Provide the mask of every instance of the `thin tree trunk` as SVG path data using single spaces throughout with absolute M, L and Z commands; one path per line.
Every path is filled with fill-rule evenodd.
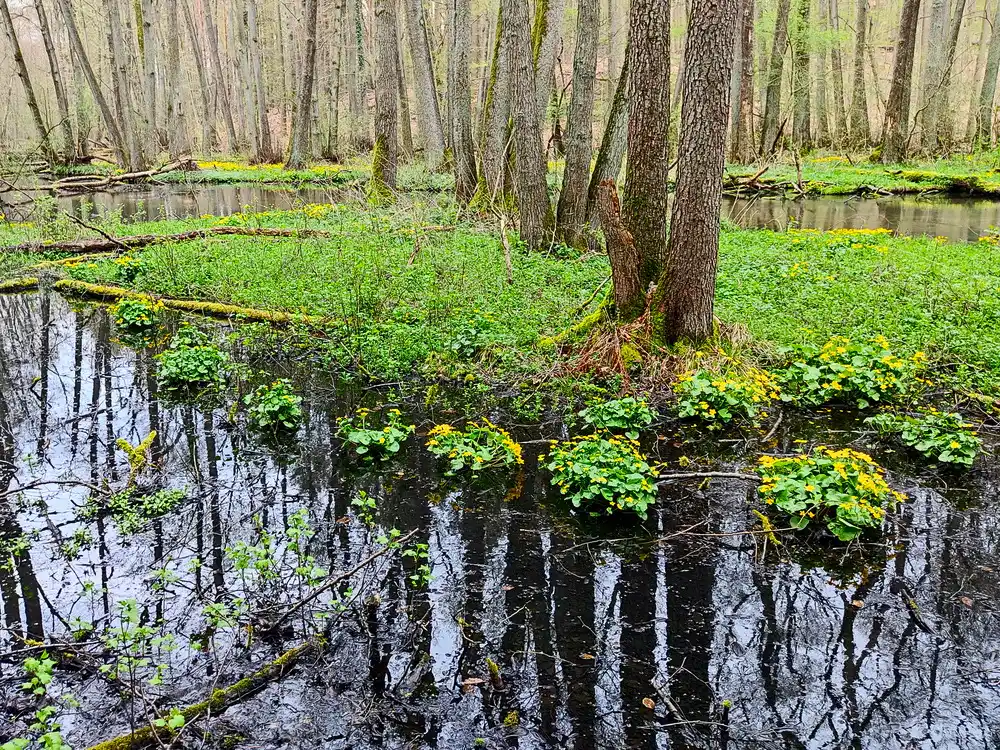
M 937 130 L 939 144 L 950 150 L 954 140 L 954 120 L 950 102 L 951 98 L 951 78 L 954 67 L 957 47 L 965 12 L 966 0 L 956 0 L 956 5 L 952 14 L 942 77 L 941 90 L 941 96 L 938 112 Z
M 655 332 L 668 344 L 682 339 L 701 341 L 713 335 L 715 289 L 719 243 L 721 194 L 730 93 L 729 89 L 739 0 L 692 0 L 687 42 L 676 190 L 671 219 L 671 231 L 666 261 L 653 303 Z
M 905 158 L 907 148 L 912 78 L 920 0 L 903 0 L 903 4 L 891 86 L 886 108 L 882 139 L 882 147 L 880 159 L 883 163 L 897 163 Z
M 128 153 L 122 133 L 117 120 L 105 98 L 81 39 L 74 15 L 71 0 L 57 0 L 66 25 L 74 56 L 84 75 L 93 98 L 101 112 L 117 159 L 122 166 L 128 166 Z
M 488 203 L 494 203 L 504 192 L 505 155 L 507 147 L 508 122 L 511 110 L 511 74 L 512 60 L 504 40 L 504 29 L 506 22 L 504 2 L 500 3 L 498 11 L 493 53 L 487 84 L 480 135 L 482 144 L 480 149 L 482 161 L 479 190 L 482 199 Z
M 777 145 L 781 100 L 781 93 L 785 50 L 788 44 L 788 26 L 791 0 L 778 0 L 777 13 L 771 53 L 768 68 L 760 151 L 764 156 L 773 152 Z
M 372 182 L 370 190 L 373 200 L 390 200 L 396 187 L 396 178 L 398 154 L 398 62 L 396 10 L 396 0 L 374 0 L 375 72 L 375 140 L 372 161 Z
M 868 0 L 858 0 L 858 9 L 856 23 L 856 34 L 853 67 L 852 95 L 850 115 L 850 131 L 851 141 L 855 146 L 864 147 L 871 143 L 871 130 L 868 109 L 867 91 L 865 83 L 865 59 L 867 51 L 868 13 Z
M 731 142 L 731 159 L 738 164 L 749 164 L 754 158 L 753 138 L 754 134 L 754 88 L 753 84 L 754 66 L 754 0 L 743 0 L 742 14 L 738 44 L 740 53 L 739 90 L 737 101 L 737 110 L 733 119 L 733 130 Z
M 838 0 L 829 0 L 828 11 L 829 25 L 833 32 L 833 39 L 830 50 L 831 62 L 833 104 L 833 130 L 831 136 L 835 144 L 842 144 L 847 134 L 847 118 L 845 100 L 843 62 L 840 41 L 840 24 Z
M 981 80 L 987 54 L 986 36 L 989 25 L 987 19 L 989 15 L 990 0 L 986 0 L 984 12 L 984 19 L 981 26 L 977 48 L 976 66 L 972 79 L 972 90 L 969 101 L 965 140 L 973 146 L 978 130 L 978 99 L 981 88 L 977 83 Z
M 546 185 L 547 165 L 542 147 L 540 121 L 538 112 L 527 0 L 503 0 L 503 43 L 507 48 L 511 63 L 511 110 L 513 125 L 513 142 L 516 161 L 516 189 L 521 240 L 532 250 L 540 249 L 549 242 L 552 223 L 552 212 Z
M 598 31 L 600 22 L 599 0 L 579 0 L 576 44 L 574 58 L 572 93 L 565 139 L 566 151 L 565 167 L 557 214 L 557 233 L 567 245 L 581 247 L 585 245 L 585 228 L 590 170 L 593 151 L 593 122 L 597 64 Z
M 827 49 L 825 43 L 819 43 L 816 52 L 816 86 L 815 109 L 815 121 L 817 145 L 824 147 L 830 145 L 831 140 L 829 129 L 829 101 L 827 85 Z M 826 14 L 827 9 L 824 1 L 820 0 L 817 21 L 817 30 L 821 36 L 830 28 Z
M 535 62 L 534 75 L 536 88 L 537 108 L 540 118 L 544 118 L 548 108 L 552 91 L 557 43 L 560 37 L 566 0 L 536 0 L 534 24 L 532 31 L 532 50 Z
M 178 14 L 175 7 L 172 12 L 167 12 L 167 52 L 164 93 L 167 148 L 172 161 L 190 153 L 190 145 L 186 114 L 183 101 L 183 88 L 181 74 L 180 35 Z
M 214 127 L 215 117 L 211 100 L 209 79 L 204 61 L 204 56 L 196 27 L 193 20 L 188 0 L 178 0 L 181 5 L 192 49 L 192 54 L 199 85 L 199 93 L 202 104 L 202 149 L 207 152 L 213 150 L 215 143 L 215 134 Z
M 128 158 L 127 167 L 129 171 L 139 171 L 147 167 L 143 147 L 146 133 L 140 133 L 135 117 L 128 61 L 124 47 L 124 32 L 118 4 L 118 0 L 109 0 L 106 4 L 109 19 L 108 28 L 108 44 L 111 51 L 112 69 L 112 82 L 117 114 L 127 146 Z
M 407 17 L 407 28 L 409 33 L 411 57 L 413 68 L 414 88 L 421 134 L 425 151 L 425 158 L 430 169 L 437 170 L 443 165 L 445 144 L 444 132 L 438 99 L 433 65 L 424 15 L 421 0 L 405 0 L 404 5 Z
M 146 109 L 142 117 L 148 121 L 147 131 L 158 136 L 160 132 L 159 127 L 159 104 L 157 94 L 157 81 L 156 48 L 158 43 L 153 21 L 156 16 L 154 8 L 153 0 L 141 0 L 134 5 L 138 14 L 137 23 L 137 36 L 143 69 L 143 96 Z
M 474 196 L 478 178 L 472 131 L 472 110 L 469 63 L 469 56 L 471 44 L 471 0 L 452 0 L 452 9 L 450 21 L 450 53 L 448 59 L 448 88 L 450 128 L 454 162 L 456 199 L 463 205 L 468 204 Z
M 645 288 L 642 284 L 639 275 L 641 260 L 632 236 L 623 223 L 616 184 L 613 180 L 605 180 L 598 185 L 596 197 L 597 208 L 606 241 L 606 248 L 612 272 L 613 299 L 617 315 L 621 320 L 635 319 L 645 308 Z
M 407 91 L 404 62 L 399 38 L 397 38 L 397 48 L 400 54 L 397 68 L 399 103 L 400 135 L 401 155 L 404 162 L 412 162 L 414 151 L 414 146 L 412 134 L 412 124 Z
M 208 42 L 210 61 L 213 70 L 215 91 L 221 106 L 223 121 L 227 134 L 229 151 L 234 151 L 238 148 L 238 144 L 229 89 L 223 70 L 219 47 L 219 42 L 215 19 L 215 5 L 214 0 L 202 0 L 203 4 L 205 31 Z
M 57 110 L 60 121 L 58 126 L 63 134 L 64 148 L 64 159 L 72 160 L 75 153 L 75 142 L 69 108 L 68 98 L 62 77 L 46 9 L 43 0 L 35 0 L 35 7 L 39 24 L 39 28 L 49 65 L 57 106 Z
M 793 141 L 799 149 L 807 149 L 811 147 L 810 67 L 809 43 L 810 25 L 810 0 L 797 0 L 794 31 L 791 37 L 793 88 L 793 114 L 792 135 Z
M 623 203 L 625 224 L 632 236 L 642 259 L 640 277 L 645 287 L 657 277 L 666 251 L 670 89 L 669 72 L 670 7 L 664 0 L 633 0 L 630 12 L 629 53 L 629 99 L 628 156 Z
M 285 169 L 302 169 L 310 156 L 310 126 L 316 63 L 317 36 L 316 27 L 318 20 L 318 0 L 305 0 L 304 10 L 305 14 L 304 23 L 305 44 L 303 54 L 302 74 L 292 116 L 292 131 L 290 140 L 288 157 L 285 165 Z
M 257 140 L 253 160 L 259 163 L 274 163 L 278 157 L 273 144 L 268 112 L 266 93 L 263 72 L 263 60 L 259 36 L 258 9 L 257 0 L 246 0 L 247 48 L 251 71 L 251 86 L 253 93 L 254 109 L 253 116 L 256 122 Z
M 998 3 L 992 23 L 989 49 L 986 62 L 982 86 L 980 93 L 978 110 L 976 144 L 976 149 L 989 149 L 992 144 L 992 128 L 994 99 L 996 89 L 998 69 L 1000 69 L 1000 3 Z
M 937 149 L 939 109 L 943 93 L 942 88 L 947 51 L 949 24 L 947 0 L 931 0 L 926 53 L 921 76 L 920 125 L 921 134 L 920 141 L 924 151 L 931 152 Z
M 607 124 L 601 142 L 588 191 L 587 221 L 593 226 L 599 221 L 598 200 L 599 187 L 602 182 L 611 181 L 616 182 L 620 174 L 627 145 L 629 106 L 628 98 L 629 88 L 629 52 L 626 44 L 624 62 L 619 75 L 617 87 L 612 101 Z
M 42 117 L 41 112 L 16 33 L 14 24 L 7 0 L 0 0 L 0 12 L 11 46 L 18 77 L 21 82 L 38 137 L 43 156 L 50 162 L 55 162 L 55 154 L 50 142 L 48 130 Z

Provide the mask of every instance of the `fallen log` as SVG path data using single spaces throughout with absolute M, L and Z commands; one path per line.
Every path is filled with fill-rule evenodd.
M 300 229 L 257 228 L 232 226 L 217 226 L 166 235 L 142 235 L 115 238 L 111 237 L 93 238 L 60 242 L 30 242 L 0 248 L 0 253 L 57 252 L 87 254 L 106 252 L 119 252 L 136 249 L 163 242 L 179 242 L 225 235 L 255 236 L 283 238 L 329 238 L 331 234 L 323 230 Z
M 39 284 L 39 279 L 36 277 L 25 277 L 21 278 L 16 278 L 4 281 L 0 281 L 0 294 L 10 294 L 36 290 Z
M 198 719 L 209 715 L 216 716 L 260 691 L 269 684 L 282 678 L 300 661 L 320 650 L 320 641 L 310 640 L 285 652 L 276 659 L 248 676 L 229 686 L 213 690 L 208 699 L 178 710 L 185 720 L 185 726 Z M 151 725 L 139 728 L 129 733 L 93 745 L 89 750 L 135 750 L 157 744 L 162 740 L 169 740 L 175 732 L 165 727 L 155 727 Z
M 101 175 L 97 174 L 74 175 L 60 179 L 46 186 L 46 190 L 59 191 L 92 191 L 104 189 L 120 184 L 141 182 L 166 173 L 180 170 L 191 171 L 198 169 L 196 163 L 189 159 L 175 161 L 157 168 L 120 174 Z
M 283 325 L 294 323 L 302 323 L 310 325 L 320 325 L 331 322 L 329 319 L 317 316 L 251 308 L 228 304 L 195 300 L 186 300 L 166 298 L 156 298 L 166 308 L 224 319 L 239 318 L 252 321 Z M 148 299 L 150 295 L 144 295 L 122 287 L 95 284 L 71 279 L 64 279 L 54 283 L 52 289 L 67 296 L 81 297 L 111 302 L 126 298 Z

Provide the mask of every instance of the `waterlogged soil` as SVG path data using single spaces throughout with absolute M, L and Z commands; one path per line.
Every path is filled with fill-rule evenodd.
M 432 424 L 458 419 L 443 397 L 401 406 L 419 432 L 389 464 L 365 465 L 347 457 L 335 435 L 338 415 L 394 397 L 383 389 L 337 388 L 320 372 L 281 367 L 305 396 L 306 425 L 280 446 L 254 436 L 228 408 L 171 403 L 158 393 L 153 355 L 119 345 L 104 309 L 71 307 L 57 295 L 0 296 L 0 535 L 7 564 L 0 572 L 5 627 L 0 636 L 0 742 L 23 734 L 37 703 L 21 689 L 25 641 L 62 642 L 91 622 L 78 651 L 91 656 L 60 661 L 48 692 L 69 745 L 79 749 L 145 724 L 158 711 L 198 703 L 216 687 L 232 684 L 313 635 L 324 636 L 318 649 L 238 704 L 184 729 L 179 746 L 270 748 L 878 748 L 992 748 L 1000 742 L 1000 511 L 996 506 L 998 473 L 991 457 L 969 475 L 905 474 L 907 462 L 883 451 L 893 482 L 912 498 L 888 524 L 884 541 L 843 550 L 815 543 L 775 546 L 754 535 L 750 485 L 738 480 L 666 484 L 647 523 L 598 523 L 573 517 L 556 501 L 536 460 L 541 438 L 562 434 L 561 425 L 507 425 L 526 446 L 524 471 L 471 482 L 446 478 L 419 438 Z M 417 559 L 386 554 L 270 631 L 259 621 L 227 623 L 217 609 L 248 598 L 277 618 L 308 589 L 292 574 L 259 581 L 236 564 L 235 547 L 283 538 L 303 508 L 313 533 L 303 544 L 313 564 L 335 574 L 351 569 L 383 548 L 377 538 L 389 528 L 415 532 L 409 543 L 426 545 L 428 571 L 420 572 Z M 80 518 L 91 488 L 122 487 L 130 469 L 115 440 L 137 444 L 155 429 L 153 486 L 183 489 L 188 499 L 173 511 L 127 535 L 108 517 Z M 851 423 L 818 415 L 813 422 L 785 420 L 773 451 L 796 451 L 808 440 L 846 444 L 854 439 Z M 124 663 L 122 602 L 135 600 L 138 623 L 174 643 L 145 639 Z M 646 438 L 650 451 L 697 456 L 707 451 L 674 432 Z M 117 664 L 117 675 L 101 674 L 94 664 Z M 740 459 L 724 452 L 718 465 L 735 467 Z M 374 502 L 367 512 L 351 503 L 360 497 Z M 499 680 L 491 677 L 487 659 L 499 666 Z

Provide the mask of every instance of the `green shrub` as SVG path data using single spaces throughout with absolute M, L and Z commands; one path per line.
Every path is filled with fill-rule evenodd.
M 819 348 L 812 346 L 799 350 L 800 356 L 779 377 L 784 400 L 811 406 L 815 406 L 834 401 L 854 402 L 861 410 L 873 404 L 895 400 L 905 395 L 912 387 L 924 357 L 923 352 L 918 352 L 908 359 L 903 359 L 893 353 L 887 340 L 880 336 L 867 343 L 857 342 L 845 337 L 836 336 Z
M 164 309 L 162 302 L 145 296 L 140 297 L 125 297 L 111 308 L 112 316 L 116 326 L 123 331 L 129 333 L 138 333 L 145 332 L 158 326 Z
M 376 453 L 383 454 L 397 454 L 402 444 L 415 430 L 415 425 L 403 425 L 401 412 L 397 409 L 390 409 L 385 412 L 373 412 L 366 408 L 361 408 L 349 417 L 344 417 L 338 420 L 338 435 L 346 442 L 352 445 L 356 453 L 363 456 L 372 456 Z
M 169 349 L 177 349 L 189 347 L 207 346 L 211 343 L 211 339 L 209 335 L 203 331 L 188 323 L 184 323 L 178 329 L 172 338 L 169 344 Z
M 753 423 L 763 414 L 762 409 L 780 396 L 777 385 L 771 375 L 761 370 L 751 369 L 745 374 L 729 376 L 701 369 L 680 375 L 673 389 L 678 396 L 677 411 L 678 417 L 698 419 L 714 427 L 741 417 Z
M 819 445 L 811 453 L 789 458 L 760 457 L 757 469 L 762 481 L 758 490 L 765 504 L 787 514 L 789 527 L 804 530 L 813 520 L 824 524 L 841 541 L 852 541 L 866 529 L 880 528 L 887 511 L 906 496 L 891 489 L 884 478 L 884 470 L 865 454 L 848 449 L 834 450 Z
M 459 325 L 448 342 L 449 349 L 460 358 L 469 359 L 479 354 L 495 340 L 498 327 L 497 321 L 493 315 L 476 310 L 473 318 Z
M 653 423 L 654 414 L 645 401 L 630 397 L 621 399 L 594 403 L 578 413 L 582 420 L 596 430 L 623 433 L 631 439 L 636 440 L 641 430 Z
M 261 430 L 294 430 L 298 428 L 303 418 L 301 397 L 294 393 L 289 382 L 284 379 L 279 379 L 268 385 L 262 385 L 243 398 L 248 408 L 248 417 L 253 426 Z
M 622 510 L 633 511 L 641 518 L 646 519 L 647 509 L 656 501 L 656 472 L 639 451 L 637 443 L 631 439 L 596 434 L 554 444 L 547 458 L 546 468 L 552 473 L 551 483 L 558 486 L 562 495 L 567 496 L 575 507 L 583 507 L 593 514 L 611 514 Z
M 935 409 L 929 409 L 917 417 L 883 412 L 864 421 L 883 435 L 897 434 L 904 445 L 916 450 L 926 457 L 940 462 L 971 466 L 981 449 L 982 443 L 971 429 L 972 425 L 964 421 L 962 415 L 955 413 L 942 413 Z
M 186 492 L 177 489 L 163 490 L 144 495 L 132 487 L 112 495 L 108 500 L 106 507 L 122 534 L 129 535 L 142 531 L 150 521 L 166 515 L 174 510 L 187 499 Z M 94 518 L 100 511 L 96 505 L 88 504 L 84 511 L 84 518 Z
M 224 384 L 229 362 L 227 355 L 214 346 L 192 343 L 201 340 L 202 334 L 194 329 L 186 328 L 181 330 L 171 343 L 169 348 L 157 357 L 159 363 L 158 380 L 162 388 L 167 391 L 198 391 L 220 386 Z
M 523 464 L 522 451 L 521 446 L 512 439 L 508 432 L 491 423 L 488 419 L 483 418 L 481 423 L 471 422 L 461 431 L 447 424 L 439 425 L 433 428 L 428 434 L 427 449 L 435 455 L 448 458 L 450 463 L 446 475 L 452 475 L 459 471 L 466 469 L 477 472 L 483 469 Z

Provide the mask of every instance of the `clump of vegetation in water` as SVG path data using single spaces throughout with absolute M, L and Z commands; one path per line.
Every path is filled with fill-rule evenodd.
M 191 326 L 183 326 L 171 341 L 168 349 L 159 356 L 158 382 L 165 391 L 180 392 L 203 391 L 224 385 L 229 361 L 227 355 L 215 347 L 207 344 L 207 336 Z
M 244 397 L 244 402 L 248 408 L 248 417 L 251 424 L 259 430 L 296 430 L 303 419 L 302 398 L 293 392 L 290 382 L 284 379 L 279 379 L 270 384 L 262 385 Z
M 611 514 L 621 511 L 630 511 L 645 519 L 649 507 L 655 503 L 657 474 L 640 452 L 635 440 L 599 434 L 594 434 L 554 444 L 547 458 L 546 468 L 552 473 L 551 483 L 560 488 L 560 493 L 568 498 L 575 507 L 581 507 L 594 514 Z
M 915 383 L 916 374 L 926 356 L 921 351 L 906 360 L 894 353 L 889 342 L 881 335 L 869 342 L 860 342 L 841 336 L 835 336 L 821 347 L 808 346 L 801 349 L 798 358 L 780 375 L 783 399 L 804 405 L 815 406 L 834 401 L 843 401 L 856 404 L 858 408 L 865 409 L 873 403 L 890 402 L 907 394 Z
M 522 447 L 512 439 L 509 433 L 484 418 L 479 422 L 471 422 L 463 430 L 459 430 L 448 424 L 437 425 L 428 434 L 427 449 L 435 455 L 449 459 L 449 467 L 445 474 L 451 475 L 467 469 L 474 473 L 484 469 L 510 466 L 523 464 Z
M 458 326 L 448 344 L 450 350 L 460 358 L 469 359 L 479 354 L 487 347 L 495 341 L 499 325 L 496 319 L 493 315 L 475 309 L 473 317 Z
M 743 374 L 730 376 L 703 369 L 683 373 L 674 385 L 674 390 L 677 396 L 677 415 L 682 418 L 691 418 L 706 422 L 710 427 L 718 427 L 740 417 L 754 423 L 767 413 L 762 410 L 780 396 L 777 384 L 770 374 L 758 369 L 751 369 Z
M 632 440 L 638 439 L 640 431 L 653 423 L 654 413 L 649 407 L 645 400 L 638 400 L 632 397 L 625 398 L 594 403 L 578 413 L 582 420 L 596 430 L 601 430 L 624 434 Z
M 174 510 L 188 498 L 184 490 L 172 489 L 160 490 L 146 495 L 131 487 L 111 496 L 107 503 L 107 508 L 122 534 L 129 535 L 142 531 L 151 521 L 166 515 Z
M 401 412 L 394 408 L 378 413 L 366 408 L 360 408 L 352 415 L 338 420 L 338 435 L 347 443 L 353 446 L 355 453 L 362 456 L 371 457 L 376 454 L 393 455 L 399 452 L 403 443 L 415 430 L 415 426 L 411 424 L 407 425 L 403 423 Z
M 950 412 L 942 413 L 933 407 L 916 416 L 888 413 L 882 413 L 864 420 L 883 435 L 896 435 L 904 445 L 912 448 L 931 460 L 970 467 L 982 449 L 982 442 L 972 429 L 974 425 L 966 422 L 961 414 Z
M 146 296 L 124 297 L 110 309 L 116 326 L 125 333 L 134 334 L 146 333 L 159 326 L 164 308 L 162 302 Z
M 889 487 L 884 477 L 884 471 L 868 455 L 849 449 L 835 450 L 820 445 L 810 453 L 788 458 L 760 457 L 757 471 L 763 483 L 757 489 L 765 504 L 785 514 L 792 529 L 804 529 L 813 522 L 825 524 L 828 530 L 841 541 L 852 541 L 867 529 L 880 529 L 887 511 L 895 507 L 896 503 L 905 500 L 905 496 Z

